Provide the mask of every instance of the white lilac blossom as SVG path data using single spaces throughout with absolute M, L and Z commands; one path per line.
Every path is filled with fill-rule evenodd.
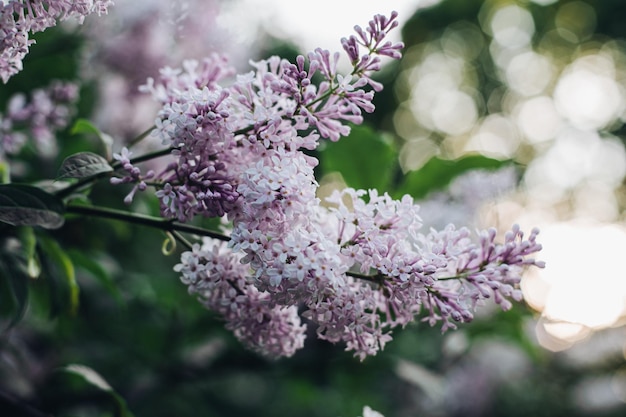
M 22 94 L 16 94 L 9 98 L 5 114 L 0 114 L 0 159 L 4 159 L 8 155 L 14 155 L 20 152 L 30 139 L 40 155 L 49 156 L 56 154 L 56 143 L 54 136 L 56 132 L 66 127 L 74 113 L 74 107 L 78 97 L 78 86 L 74 83 L 55 81 L 48 87 L 33 90 L 29 96 Z
M 81 24 L 87 15 L 94 13 L 100 15 L 106 13 L 109 6 L 113 4 L 113 0 L 7 0 L 0 3 L 0 76 L 5 84 L 10 77 L 22 70 L 23 66 L 22 61 L 29 51 L 29 47 L 35 42 L 29 38 L 29 34 L 39 32 L 56 25 L 58 21 L 74 18 Z
M 324 206 L 316 196 L 318 186 L 313 170 L 319 161 L 303 152 L 317 148 L 320 139 L 338 140 L 350 132 L 347 122 L 361 123 L 362 111 L 373 112 L 372 93 L 382 87 L 370 78 L 380 67 L 380 55 L 398 59 L 402 45 L 385 42 L 385 34 L 396 26 L 394 13 L 389 19 L 377 15 L 365 30 L 356 27 L 357 35 L 342 41 L 354 68 L 350 75 L 337 74 L 338 55 L 319 49 L 291 63 L 276 56 L 253 64 L 253 72 L 235 76 L 223 57 L 214 54 L 201 62 L 189 61 L 180 69 L 163 69 L 158 80 L 149 80 L 143 89 L 162 105 L 153 131 L 176 159 L 153 178 L 163 216 L 185 222 L 199 215 L 229 219 L 228 243 L 207 239 L 184 254 L 176 268 L 187 287 L 206 307 L 221 314 L 230 330 L 252 349 L 270 356 L 288 356 L 303 345 L 304 331 L 300 316 L 315 326 L 318 338 L 341 344 L 361 359 L 379 352 L 391 338 L 392 329 L 422 318 L 432 325 L 441 323 L 444 331 L 473 318 L 474 309 L 487 299 L 492 299 L 505 310 L 522 298 L 518 286 L 524 267 L 543 265 L 530 257 L 540 249 L 534 230 L 526 240 L 517 226 L 505 235 L 503 243 L 497 243 L 495 229 L 473 235 L 468 229 L 451 227 L 422 233 L 418 207 L 409 195 L 397 200 L 384 193 L 350 189 L 334 192 Z M 126 153 L 117 156 L 126 173 L 115 182 L 146 183 Z

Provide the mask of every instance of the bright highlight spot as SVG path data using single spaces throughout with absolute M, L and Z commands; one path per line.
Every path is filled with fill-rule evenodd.
M 528 51 L 514 56 L 509 63 L 506 69 L 506 75 L 509 86 L 514 90 L 522 95 L 529 96 L 535 95 L 543 92 L 549 85 L 554 75 L 554 70 L 549 60 L 545 57 L 532 51 Z
M 401 26 L 419 7 L 426 7 L 436 3 L 440 0 L 398 0 L 385 4 L 376 0 L 360 0 L 356 2 L 328 0 L 317 0 L 314 5 L 306 6 L 302 2 L 283 0 L 236 0 L 223 3 L 222 20 L 227 20 L 228 26 L 235 28 L 241 42 L 252 42 L 259 35 L 259 28 L 278 38 L 289 39 L 306 52 L 319 47 L 333 51 L 341 50 L 339 39 L 353 34 L 354 23 L 364 27 L 375 14 L 383 14 L 388 16 L 393 9 L 399 13 L 398 20 Z M 400 31 L 391 34 L 390 40 L 399 41 Z M 345 18 L 349 15 L 350 19 Z
M 464 92 L 458 91 L 448 91 L 439 96 L 433 105 L 431 117 L 436 128 L 440 131 L 450 135 L 458 135 L 470 130 L 477 120 L 478 112 L 473 98 Z
M 614 69 L 612 63 L 607 59 L 597 55 L 576 61 L 561 77 L 554 92 L 556 106 L 564 117 L 568 119 L 571 124 L 581 129 L 600 129 L 612 123 L 624 110 L 624 97 L 620 86 L 614 78 Z
M 538 96 L 521 102 L 515 110 L 516 120 L 519 127 L 529 142 L 535 144 L 553 139 L 562 127 L 562 119 L 555 109 L 554 102 L 549 96 Z
M 515 127 L 509 118 L 498 114 L 492 114 L 483 119 L 477 130 L 465 148 L 467 152 L 476 151 L 481 152 L 482 154 L 496 158 L 512 158 L 519 146 L 519 139 Z
M 525 175 L 525 180 L 529 190 L 539 187 L 551 186 L 555 189 L 555 193 L 561 190 L 572 189 L 582 184 L 586 181 L 598 181 L 615 187 L 619 185 L 626 172 L 626 153 L 623 146 L 619 141 L 608 138 L 601 138 L 597 132 L 584 131 L 572 129 L 568 129 L 561 132 L 551 148 L 531 162 Z
M 494 38 L 500 45 L 509 48 L 518 48 L 529 44 L 532 37 L 535 31 L 535 25 L 531 14 L 527 10 L 515 5 L 510 5 L 497 10 L 492 19 L 490 28 Z
M 617 323 L 626 311 L 626 274 L 623 267 L 624 248 L 626 248 L 626 229 L 616 224 L 599 225 L 590 223 L 571 222 L 555 224 L 542 228 L 541 241 L 544 248 L 541 253 L 541 259 L 546 262 L 546 269 L 531 271 L 529 280 L 524 280 L 522 290 L 532 306 L 542 311 L 543 321 L 541 330 L 538 334 L 539 341 L 546 347 L 551 337 L 567 342 L 575 341 L 589 329 L 595 330 L 609 327 Z

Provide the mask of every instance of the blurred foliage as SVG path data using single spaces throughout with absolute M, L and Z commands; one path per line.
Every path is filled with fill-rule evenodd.
M 2 332 L 0 336 L 0 416 L 148 416 L 152 417 L 273 416 L 325 417 L 357 416 L 366 404 L 390 417 L 460 415 L 525 416 L 588 416 L 571 402 L 571 390 L 587 371 L 567 368 L 529 339 L 526 327 L 532 318 L 530 310 L 518 305 L 511 312 L 490 314 L 446 336 L 422 323 L 398 330 L 384 352 L 361 363 L 338 347 L 309 336 L 306 346 L 292 358 L 269 361 L 246 351 L 211 313 L 190 297 L 172 269 L 178 255 L 161 256 L 164 233 L 123 223 L 67 216 L 64 227 L 57 230 L 0 224 L 0 308 Z M 398 162 L 399 144 L 390 121 L 398 104 L 394 86 L 399 68 L 396 64 L 380 74 L 387 88 L 376 97 L 377 112 L 367 116 L 367 126 L 354 127 L 350 136 L 319 151 L 321 176 L 338 171 L 349 186 L 410 194 L 418 198 L 445 187 L 453 178 L 473 168 L 495 169 L 509 162 L 473 154 L 450 161 L 443 155 L 430 159 L 419 169 L 403 175 Z M 450 407 L 444 393 L 435 391 L 438 380 L 453 381 L 453 372 L 472 365 L 472 349 L 495 338 L 534 364 L 524 373 L 511 375 L 506 384 L 484 385 L 489 401 L 479 411 Z M 79 35 L 54 28 L 38 35 L 21 73 L 0 89 L 0 104 L 13 94 L 45 85 L 52 79 L 78 79 L 83 43 Z M 476 22 L 484 2 L 480 0 L 449 0 L 415 14 L 402 31 L 407 46 L 438 38 L 449 25 L 462 21 Z M 57 137 L 62 149 L 53 160 L 40 161 L 34 154 L 25 156 L 36 170 L 19 179 L 54 178 L 65 157 L 81 151 L 101 152 L 101 145 L 87 129 L 72 133 L 68 130 Z M 612 37 L 623 38 L 626 7 L 621 0 L 587 1 L 597 10 L 597 32 Z M 94 203 L 122 209 L 124 192 L 103 185 L 93 189 Z M 520 1 L 530 7 L 539 35 L 546 30 L 558 4 L 544 7 Z M 96 96 L 95 82 L 85 82 L 78 117 L 90 117 Z M 483 95 L 496 88 L 490 75 L 493 65 L 485 54 L 478 69 Z M 470 404 L 478 398 L 473 390 L 460 390 L 454 403 Z M 273 45 L 266 52 L 297 54 L 292 45 Z M 156 215 L 158 208 L 155 202 L 134 209 Z M 604 416 L 624 415 L 625 407 L 605 411 Z M 401 370 L 403 364 L 412 364 L 413 375 Z
M 367 126 L 353 126 L 350 135 L 336 142 L 327 142 L 323 144 L 319 155 L 321 174 L 335 172 L 340 173 L 348 185 L 356 189 L 376 189 L 380 192 L 389 191 L 392 185 L 392 181 L 397 165 L 397 150 L 394 145 Z

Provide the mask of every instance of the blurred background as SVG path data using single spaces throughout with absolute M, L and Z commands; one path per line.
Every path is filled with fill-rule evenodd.
M 81 292 L 80 314 L 48 316 L 49 295 L 36 284 L 25 320 L 0 338 L 0 388 L 58 417 L 120 415 L 108 395 L 56 370 L 71 363 L 86 365 L 103 376 L 137 416 L 357 416 L 366 404 L 388 416 L 621 416 L 626 414 L 626 268 L 625 189 L 626 155 L 625 149 L 626 3 L 622 0 L 430 0 L 397 0 L 381 8 L 381 1 L 318 1 L 305 4 L 290 1 L 218 0 L 118 0 L 106 18 L 89 17 L 83 26 L 64 25 L 39 34 L 21 73 L 0 89 L 0 103 L 6 103 L 11 94 L 47 85 L 52 79 L 83 80 L 77 116 L 87 118 L 115 139 L 115 151 L 153 123 L 156 107 L 136 89 L 161 67 L 219 52 L 227 54 L 239 72 L 249 71 L 248 61 L 276 54 L 291 59 L 316 47 L 340 51 L 339 38 L 350 35 L 355 24 L 365 26 L 372 15 L 397 10 L 402 27 L 395 36 L 407 44 L 402 61 L 387 65 L 379 78 L 386 88 L 375 97 L 377 110 L 350 137 L 319 150 L 320 194 L 341 186 L 372 187 L 398 195 L 409 193 L 420 201 L 425 227 L 442 227 L 450 222 L 475 228 L 495 226 L 503 232 L 516 222 L 526 231 L 539 226 L 546 269 L 529 271 L 522 284 L 526 302 L 503 314 L 487 305 L 474 322 L 446 335 L 422 322 L 394 332 L 394 339 L 381 355 L 360 362 L 342 349 L 309 337 L 305 348 L 289 360 L 268 361 L 244 350 L 210 313 L 189 297 L 172 270 L 176 256 L 159 257 L 163 237 L 156 232 L 100 221 L 72 222 L 58 234 L 76 266 Z M 66 155 L 95 146 L 91 137 L 65 134 L 59 154 L 22 176 L 26 181 L 52 171 Z M 123 191 L 103 189 L 97 195 L 105 205 L 122 207 Z M 158 206 L 144 206 L 143 212 L 158 212 Z

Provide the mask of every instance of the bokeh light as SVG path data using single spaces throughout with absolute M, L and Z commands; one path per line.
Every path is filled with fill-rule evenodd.
M 433 154 L 452 159 L 475 152 L 495 159 L 516 161 L 526 167 L 519 192 L 508 201 L 501 201 L 489 208 L 485 218 L 505 226 L 514 222 L 528 225 L 543 224 L 540 240 L 545 248 L 541 256 L 547 263 L 546 269 L 529 275 L 523 283 L 525 296 L 531 306 L 543 314 L 536 327 L 538 343 L 551 350 L 563 350 L 586 338 L 595 331 L 617 325 L 625 317 L 626 277 L 621 276 L 620 253 L 626 245 L 621 208 L 624 200 L 622 186 L 626 172 L 626 153 L 623 142 L 612 132 L 620 128 L 624 119 L 626 98 L 623 85 L 626 57 L 623 44 L 594 34 L 598 22 L 594 8 L 581 0 L 556 5 L 544 22 L 536 23 L 529 4 L 506 2 L 485 2 L 478 16 L 479 26 L 469 22 L 450 24 L 437 39 L 426 39 L 408 50 L 396 92 L 401 103 L 393 119 L 397 130 L 405 141 L 401 157 L 403 170 L 417 169 Z M 549 0 L 535 0 L 534 5 L 547 6 L 557 2 Z M 482 70 L 490 80 L 486 82 L 475 75 Z
M 534 307 L 542 311 L 545 321 L 541 323 L 547 333 L 562 340 L 575 340 L 589 329 L 594 330 L 611 327 L 619 321 L 626 311 L 626 273 L 623 272 L 622 263 L 623 250 L 626 246 L 626 228 L 613 224 L 597 224 L 589 222 L 572 221 L 548 225 L 542 229 L 542 241 L 544 245 L 542 257 L 550 267 L 545 270 L 530 272 L 531 277 L 524 281 L 523 291 L 529 303 Z M 545 339 L 540 341 L 544 347 L 555 350 L 561 350 L 556 346 Z

